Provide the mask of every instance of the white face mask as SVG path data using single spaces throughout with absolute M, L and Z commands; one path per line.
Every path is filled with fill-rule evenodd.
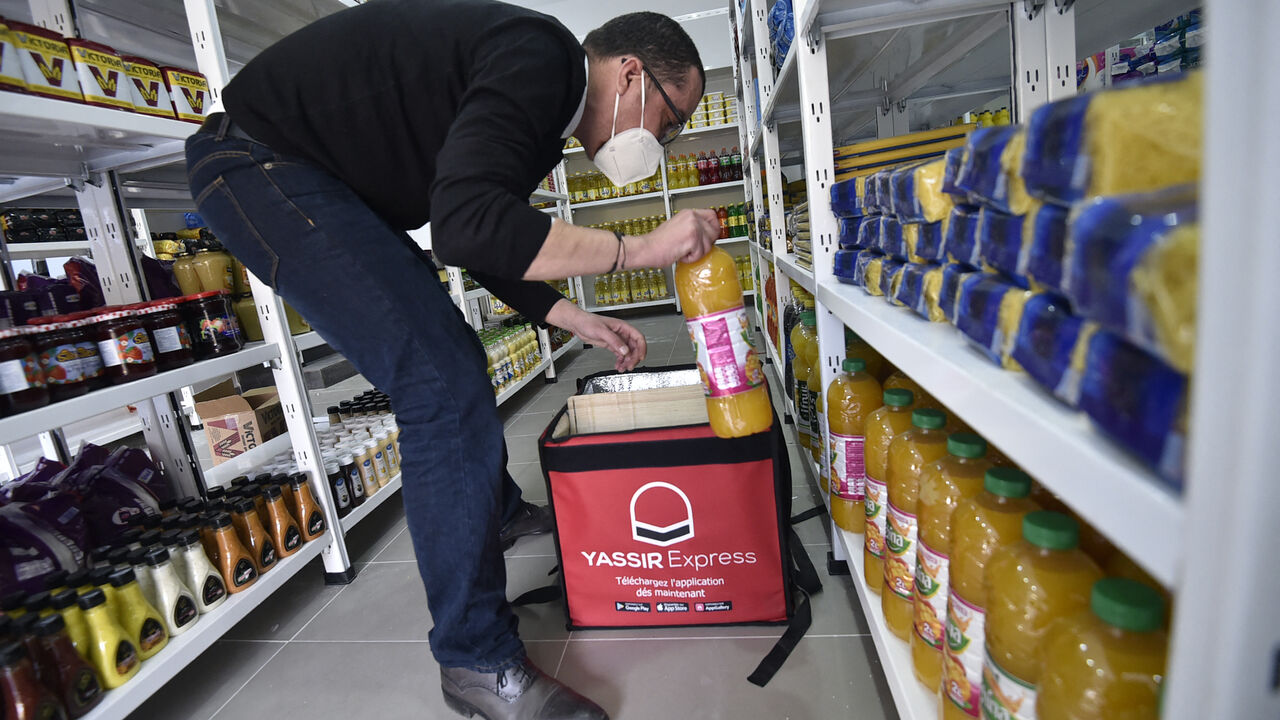
M 639 181 L 654 174 L 660 165 L 663 153 L 662 147 L 653 133 L 643 127 L 645 100 L 645 84 L 642 80 L 641 126 L 617 133 L 616 126 L 620 95 L 615 94 L 615 105 L 611 138 L 602 145 L 593 162 L 614 185 L 620 187 Z

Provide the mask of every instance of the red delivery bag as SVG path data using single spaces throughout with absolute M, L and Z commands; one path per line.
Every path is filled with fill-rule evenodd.
M 709 424 L 568 435 L 565 406 L 539 438 L 539 452 L 555 522 L 561 586 L 570 629 L 747 624 L 790 624 L 790 629 L 749 680 L 761 686 L 770 679 L 810 625 L 807 596 L 822 589 L 815 571 L 791 527 L 791 478 L 786 445 L 776 415 L 771 429 L 745 438 L 716 438 Z M 645 375 L 657 382 L 694 366 L 634 371 L 622 377 L 609 371 L 579 381 L 587 387 L 613 377 L 643 384 Z M 528 601 L 548 599 L 536 590 Z

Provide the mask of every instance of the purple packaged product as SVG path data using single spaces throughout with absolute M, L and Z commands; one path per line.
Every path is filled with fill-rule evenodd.
M 39 503 L 16 503 L 0 508 L 0 568 L 0 592 L 8 593 L 17 590 L 37 592 L 43 589 L 43 577 L 58 570 L 74 571 L 83 566 L 85 554 L 83 542 L 86 537 L 84 519 L 73 498 L 65 495 L 59 495 Z
M 13 291 L 0 291 L 0 327 L 15 327 L 26 325 L 30 318 L 38 316 L 38 307 L 34 298 L 24 291 L 17 290 Z
M 91 309 L 105 305 L 105 297 L 103 293 L 100 279 L 95 266 L 91 260 L 81 257 L 72 257 L 63 266 L 68 280 L 79 292 L 81 296 L 81 304 L 83 309 Z
M 159 501 L 146 486 L 128 477 L 118 469 L 96 466 L 88 474 L 88 491 L 81 494 L 82 506 L 85 512 L 92 537 L 97 544 L 110 542 L 131 527 L 132 523 L 144 517 L 160 516 Z
M 108 467 L 115 468 L 128 477 L 133 478 L 147 487 L 161 503 L 176 499 L 168 479 L 154 463 L 146 452 L 138 448 L 121 447 L 112 452 L 106 463 Z
M 68 282 L 60 281 L 30 292 L 35 295 L 38 309 L 41 315 L 47 316 L 63 315 L 81 311 L 80 295 Z
M 151 297 L 155 299 L 178 297 L 184 295 L 177 286 L 171 269 L 173 264 L 171 261 L 162 261 L 146 256 L 142 256 L 141 261 L 143 271 Z

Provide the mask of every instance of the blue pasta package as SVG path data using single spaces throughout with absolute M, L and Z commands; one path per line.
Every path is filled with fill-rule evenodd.
M 1044 289 L 1060 294 L 1063 290 L 1063 261 L 1066 250 L 1069 211 L 1065 208 L 1047 203 L 1038 207 L 1031 218 L 1024 227 L 1023 233 L 1031 232 L 1024 261 L 1019 263 L 1019 273 L 1027 276 Z
M 947 254 L 953 262 L 964 264 L 975 268 L 980 265 L 981 257 L 978 239 L 979 207 L 957 205 L 950 217 L 944 242 Z
M 907 251 L 901 225 L 896 217 L 886 215 L 879 218 L 879 230 L 877 246 L 884 254 L 902 260 L 907 259 Z
M 1073 408 L 1078 405 L 1081 379 L 1084 371 L 1088 342 L 1098 327 L 1071 314 L 1068 306 L 1061 299 L 1039 293 L 1027 300 L 1011 354 L 1030 377 L 1064 403 Z
M 979 213 L 978 232 L 978 245 L 982 261 L 990 268 L 1008 276 L 1019 276 L 1019 258 L 1023 251 L 1023 217 L 1006 214 L 993 209 L 984 207 Z
M 902 277 L 903 268 L 906 263 L 900 260 L 892 258 L 887 258 L 882 262 L 879 283 L 880 294 L 892 305 L 901 305 L 896 296 L 896 292 Z
M 860 218 L 840 218 L 838 222 L 839 242 L 840 248 L 852 250 L 858 248 L 858 231 L 860 223 Z
M 857 185 L 858 178 L 851 178 L 832 184 L 830 191 L 830 197 L 832 212 L 837 218 L 857 218 L 863 215 L 862 203 L 858 196 Z
M 981 204 L 1006 213 L 1012 212 L 1009 203 L 1009 183 L 1001 161 L 1005 148 L 1018 130 L 1017 126 L 1007 125 L 981 128 L 971 134 L 966 144 L 964 158 L 955 179 L 955 187 L 976 199 Z
M 943 265 L 942 281 L 939 293 L 939 305 L 946 320 L 954 325 L 956 321 L 956 309 L 958 302 L 961 288 L 965 278 L 976 271 L 970 267 L 954 263 Z
M 991 361 L 1010 370 L 1019 370 L 1020 366 L 1010 355 L 1025 305 L 1031 293 L 988 273 L 975 273 L 962 281 L 955 314 L 955 324 Z

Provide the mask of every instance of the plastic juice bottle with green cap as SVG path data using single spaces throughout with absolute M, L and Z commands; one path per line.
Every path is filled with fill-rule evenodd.
M 1135 720 L 1156 720 L 1159 716 L 1159 699 L 1167 657 L 1167 635 L 1164 629 L 1165 603 L 1159 592 L 1147 585 L 1127 578 L 1110 577 L 1097 581 L 1091 589 L 1090 611 L 1058 622 L 1050 629 L 1043 646 L 1043 660 L 1036 702 L 1036 717 L 1040 720 L 1109 720 L 1114 717 Z
M 879 382 L 883 382 L 890 374 L 888 370 L 889 366 L 882 356 L 868 343 L 846 326 L 845 331 L 846 356 L 850 358 L 860 358 L 866 363 L 866 372 Z
M 984 581 L 986 567 L 994 551 L 1020 540 L 1023 516 L 1040 508 L 1029 496 L 1033 480 L 1017 469 L 998 467 L 986 471 L 983 492 L 969 499 L 960 501 L 952 515 L 951 524 L 952 552 L 949 559 L 948 605 L 945 631 L 943 697 L 941 703 L 943 720 L 962 720 L 979 717 L 981 680 L 983 666 L 987 597 Z
M 918 501 L 918 541 L 914 582 L 914 630 L 910 639 L 915 676 L 933 693 L 941 687 L 942 659 L 949 579 L 949 558 L 952 552 L 952 516 L 959 502 L 982 493 L 985 475 L 991 464 L 986 458 L 987 444 L 981 437 L 970 433 L 956 433 L 947 438 L 947 456 L 925 467 L 921 474 Z
M 887 471 L 888 502 L 885 538 L 884 575 L 881 602 L 887 625 L 896 636 L 906 642 L 911 634 L 914 609 L 914 575 L 918 542 L 917 505 L 920 477 L 925 467 L 946 455 L 947 436 L 944 430 L 946 416 L 941 411 L 929 408 L 912 411 L 912 428 L 895 437 L 890 444 Z
M 832 383 L 827 391 L 826 402 L 830 440 L 830 510 L 833 521 L 844 530 L 861 534 L 865 526 L 865 511 L 864 507 L 866 474 L 865 457 L 866 425 L 868 417 L 881 406 L 883 395 L 879 382 L 866 371 L 866 362 L 860 358 L 848 358 L 842 364 L 843 372 Z
M 1035 718 L 1036 697 L 1040 676 L 1041 645 L 1051 624 L 1060 619 L 1071 617 L 1089 608 L 1091 588 L 1103 576 L 1100 568 L 1079 546 L 1079 525 L 1070 515 L 1047 511 L 1031 512 L 1023 518 L 1023 539 L 996 552 L 987 566 L 985 582 L 988 603 L 985 639 L 986 657 L 983 672 L 981 705 L 984 718 L 992 720 L 1031 720 Z
M 810 309 L 800 312 L 801 323 L 792 330 L 791 339 L 795 355 L 793 363 L 795 382 L 793 401 L 796 415 L 795 422 L 800 446 L 812 452 L 813 438 L 811 427 L 812 399 L 808 391 L 808 383 L 811 370 L 809 345 L 817 345 L 816 326 L 816 313 Z
M 883 561 L 888 499 L 887 486 L 888 451 L 894 437 L 910 429 L 914 395 L 909 389 L 884 389 L 882 397 L 884 405 L 869 416 L 866 422 L 866 441 L 864 447 L 866 463 L 864 549 L 864 579 L 869 590 L 878 595 L 883 582 Z
M 822 461 L 827 442 L 825 438 L 824 428 L 826 420 L 822 389 L 822 371 L 819 347 L 816 330 L 816 312 L 814 327 L 809 329 L 814 333 L 807 348 L 806 362 L 809 368 L 809 373 L 806 385 L 809 396 L 809 407 L 810 451 L 813 458 L 825 472 L 826 465 Z M 824 481 L 830 478 L 823 477 Z

